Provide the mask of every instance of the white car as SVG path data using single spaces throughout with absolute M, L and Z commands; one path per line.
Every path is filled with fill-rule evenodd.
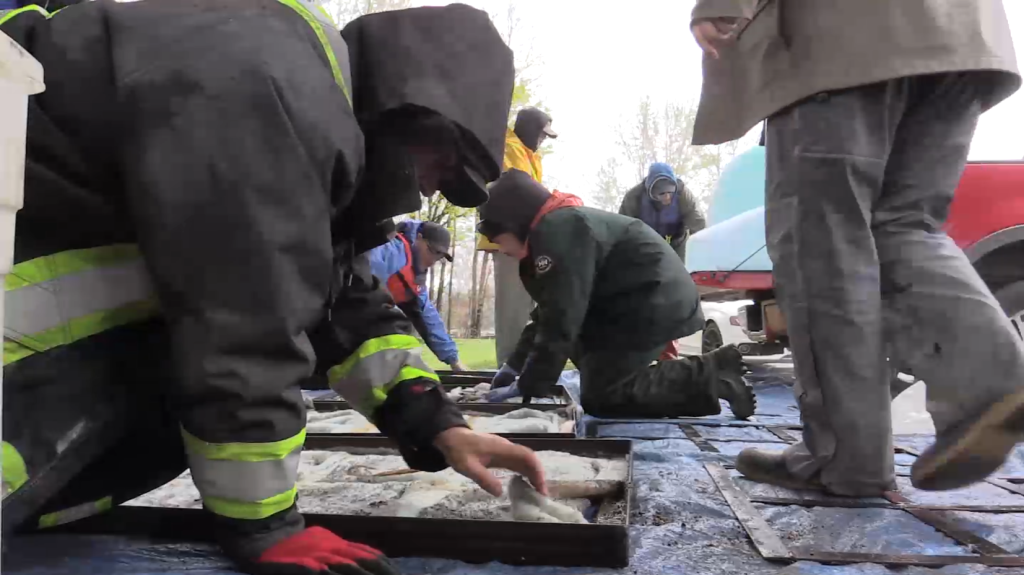
M 762 355 L 762 345 L 751 340 L 745 332 L 746 319 L 745 307 L 754 302 L 747 300 L 723 302 L 701 302 L 702 308 L 705 319 L 705 326 L 702 334 L 701 343 L 702 353 L 707 353 L 724 345 L 735 344 L 743 355 Z

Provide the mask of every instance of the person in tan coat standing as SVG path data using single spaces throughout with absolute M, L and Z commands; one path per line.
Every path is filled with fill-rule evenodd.
M 716 144 L 737 138 L 767 118 L 766 231 L 779 300 L 788 323 L 798 383 L 796 389 L 804 423 L 803 441 L 778 454 L 749 448 L 739 455 L 736 468 L 753 480 L 799 489 L 821 489 L 838 495 L 873 496 L 894 488 L 888 366 L 911 371 L 928 385 L 928 407 L 937 428 L 937 440 L 912 466 L 912 483 L 921 490 L 953 489 L 981 480 L 997 469 L 1024 435 L 1024 347 L 985 284 L 942 229 L 980 114 L 1021 86 L 1009 29 L 1001 0 L 697 0 L 690 29 L 705 52 L 703 90 L 694 133 L 694 144 Z

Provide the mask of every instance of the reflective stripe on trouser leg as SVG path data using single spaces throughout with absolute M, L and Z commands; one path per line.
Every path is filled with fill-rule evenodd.
M 2 447 L 2 468 L 0 468 L 0 474 L 2 474 L 2 498 L 18 489 L 28 481 L 27 468 L 23 458 L 14 446 L 5 441 L 0 444 Z
M 406 335 L 390 335 L 367 340 L 348 358 L 341 364 L 333 367 L 328 372 L 328 378 L 331 388 L 348 401 L 358 411 L 369 418 L 377 408 L 384 403 L 391 388 L 400 382 L 421 377 L 438 381 L 438 377 L 421 357 L 420 343 L 416 338 Z
M 79 250 L 71 250 L 37 258 L 17 264 L 5 279 L 4 366 L 33 354 L 69 344 L 118 326 L 148 319 L 157 315 L 159 310 L 144 262 L 136 246 L 127 243 Z
M 232 518 L 253 520 L 262 519 L 289 508 L 294 504 L 296 496 L 295 486 L 300 456 L 305 438 L 305 429 L 291 438 L 269 443 L 211 443 L 203 441 L 182 429 L 193 481 L 200 492 L 205 506 L 216 514 Z
M 113 506 L 113 500 L 110 495 L 99 500 L 85 503 L 76 506 L 40 516 L 38 522 L 38 528 L 43 529 L 65 524 L 98 514 L 110 510 Z

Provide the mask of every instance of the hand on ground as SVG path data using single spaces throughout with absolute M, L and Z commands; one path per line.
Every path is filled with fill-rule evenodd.
M 487 469 L 498 468 L 506 469 L 525 476 L 539 493 L 544 495 L 548 494 L 543 470 L 539 460 L 534 452 L 528 448 L 513 443 L 499 436 L 477 432 L 461 427 L 446 429 L 434 441 L 436 447 L 441 450 L 450 466 L 459 473 L 471 479 L 487 492 L 496 497 L 502 495 L 502 485 L 500 480 Z

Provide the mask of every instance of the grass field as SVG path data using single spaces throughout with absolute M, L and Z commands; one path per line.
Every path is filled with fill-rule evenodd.
M 455 339 L 461 360 L 469 370 L 492 370 L 497 369 L 495 343 L 495 339 Z M 441 362 L 424 346 L 424 357 L 433 369 L 450 369 L 447 365 Z

